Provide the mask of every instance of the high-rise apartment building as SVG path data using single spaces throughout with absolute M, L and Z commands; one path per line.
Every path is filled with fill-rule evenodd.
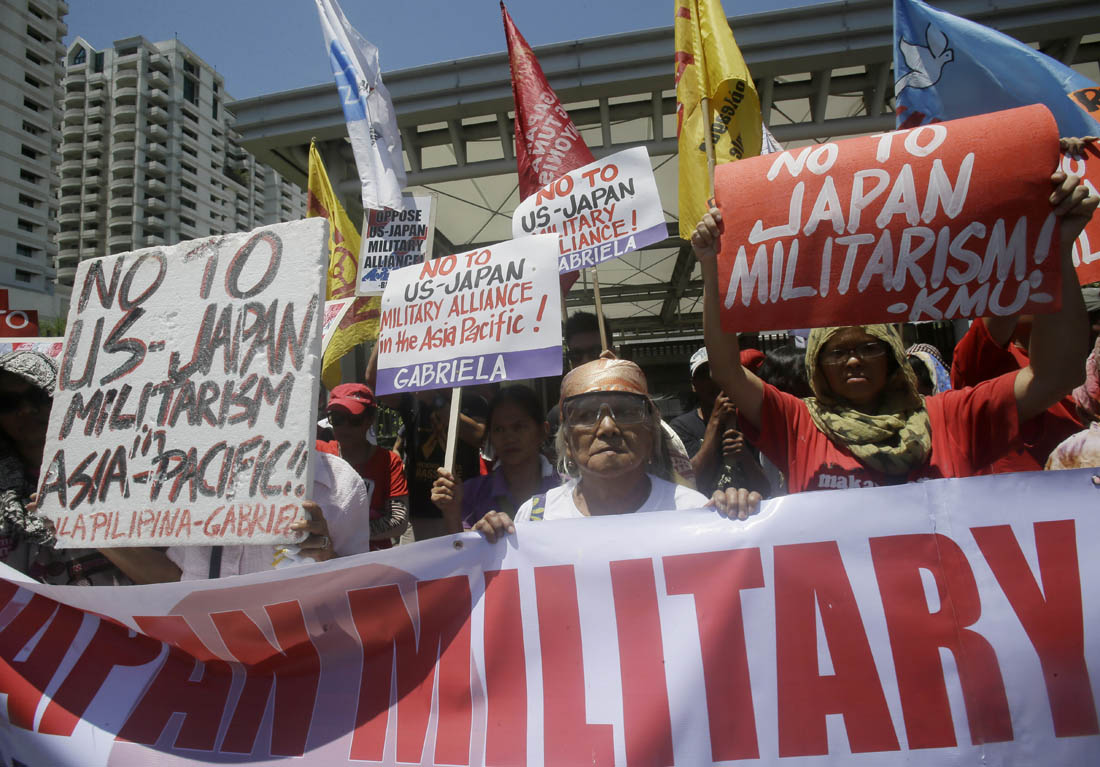
M 0 0 L 0 287 L 8 290 L 11 307 L 37 310 L 42 318 L 59 314 L 58 300 L 54 293 L 54 261 L 57 250 L 54 239 L 58 230 L 57 199 L 60 113 L 62 64 L 65 50 L 61 41 L 68 30 L 63 20 L 69 9 L 64 0 Z
M 240 146 L 222 76 L 178 40 L 152 43 L 139 36 L 116 41 L 111 49 L 98 50 L 78 36 L 65 52 L 64 103 L 57 271 L 58 291 L 69 295 L 79 260 L 217 234 L 244 231 L 264 224 L 298 219 L 305 216 L 305 194 L 273 169 L 259 163 Z

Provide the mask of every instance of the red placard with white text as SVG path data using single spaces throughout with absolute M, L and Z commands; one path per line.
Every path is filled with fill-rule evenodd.
M 1089 223 L 1073 244 L 1073 263 L 1081 285 L 1100 281 L 1100 215 L 1094 215 Z M 1091 194 L 1096 195 L 1100 189 L 1100 147 L 1095 142 L 1085 147 L 1082 156 L 1070 156 L 1063 154 L 1060 158 L 1060 167 L 1065 172 L 1082 178 L 1085 185 L 1089 187 Z
M 716 178 L 716 200 L 725 221 L 718 266 L 723 328 L 731 332 L 851 324 L 876 321 L 897 322 L 1050 312 L 1060 308 L 1057 222 L 1049 205 L 1050 176 L 1058 164 L 1057 126 L 1046 107 L 1035 106 L 800 148 L 719 166 Z

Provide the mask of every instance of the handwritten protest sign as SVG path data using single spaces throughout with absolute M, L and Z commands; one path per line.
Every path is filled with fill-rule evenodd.
M 59 548 L 277 542 L 293 539 L 287 526 L 303 516 L 302 500 L 311 490 L 313 434 L 320 363 L 321 322 L 327 260 L 327 221 L 313 219 L 81 262 L 77 272 L 39 487 L 39 509 L 54 521 Z
M 564 273 L 595 265 L 667 238 L 667 228 L 647 150 L 642 146 L 619 152 L 565 174 L 543 187 L 519 204 L 513 214 L 513 237 L 517 239 L 534 234 L 555 233 L 560 235 L 558 258 L 559 272 Z
M 387 394 L 554 375 L 561 373 L 561 324 L 558 273 L 555 267 L 557 236 L 539 235 L 461 254 L 442 257 L 393 272 L 383 297 L 379 347 L 378 394 Z
M 377 295 L 383 293 L 392 270 L 421 263 L 431 256 L 435 224 L 435 209 L 432 196 L 412 196 L 403 198 L 403 210 L 377 210 L 369 209 L 365 212 L 360 250 L 357 295 Z
M 1083 285 L 1100 281 L 1100 215 L 1095 215 L 1073 244 L 1073 263 L 1077 272 L 1079 283 Z M 1069 156 L 1063 153 L 1060 158 L 1060 168 L 1065 172 L 1082 178 L 1092 194 L 1097 194 L 1100 187 L 1100 148 L 1094 143 L 1085 147 L 1083 156 Z
M 322 353 L 328 345 L 344 317 L 354 302 L 354 299 L 339 299 L 325 302 L 322 330 Z
M 1060 307 L 1060 277 L 1057 222 L 1049 205 L 1050 177 L 1058 163 L 1058 138 L 1054 120 L 1044 106 L 1030 107 L 801 148 L 719 166 L 716 179 L 716 199 L 725 221 L 718 266 L 723 328 L 731 332 L 883 321 L 896 322 L 1049 312 Z

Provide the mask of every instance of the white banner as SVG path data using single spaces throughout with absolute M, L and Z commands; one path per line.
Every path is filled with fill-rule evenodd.
M 554 233 L 560 236 L 558 256 L 559 272 L 564 273 L 592 266 L 667 238 L 668 231 L 648 153 L 644 147 L 635 147 L 611 155 L 561 176 L 522 201 L 513 212 L 513 239 L 519 239 L 533 234 Z
M 391 271 L 418 264 L 431 257 L 434 235 L 436 210 L 432 196 L 411 196 L 403 198 L 403 208 L 399 210 L 368 210 L 364 212 L 356 295 L 378 295 L 383 293 Z
M 312 481 L 312 459 L 327 256 L 327 220 L 316 218 L 81 262 L 76 276 L 39 485 L 39 509 L 54 521 L 59 548 L 278 542 L 302 537 L 287 530 L 303 513 L 301 502 Z
M 0 746 L 6 764 L 181 765 L 221 762 L 273 763 L 284 757 L 304 757 L 297 764 L 561 765 L 708 764 L 715 762 L 893 766 L 1090 765 L 1100 761 L 1094 670 L 1100 667 L 1100 579 L 1098 493 L 1088 471 L 1008 475 L 856 490 L 804 493 L 770 502 L 749 522 L 727 521 L 710 512 L 673 512 L 521 524 L 512 539 L 491 545 L 472 532 L 322 564 L 216 581 L 118 589 L 0 583 L 0 690 L 7 695 Z
M 561 374 L 561 304 L 558 274 L 555 265 L 557 236 L 543 235 L 503 243 L 465 253 L 437 258 L 392 272 L 382 301 L 377 382 L 378 395 L 539 377 Z

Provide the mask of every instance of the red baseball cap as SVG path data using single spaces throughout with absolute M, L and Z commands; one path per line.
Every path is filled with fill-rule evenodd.
M 373 391 L 368 386 L 358 383 L 347 383 L 336 386 L 329 395 L 328 408 L 338 407 L 346 411 L 351 415 L 356 416 L 364 413 L 367 409 L 376 407 L 376 403 Z
M 763 363 L 765 359 L 764 353 L 756 349 L 741 349 L 740 356 L 740 361 L 742 366 L 755 373 Z

